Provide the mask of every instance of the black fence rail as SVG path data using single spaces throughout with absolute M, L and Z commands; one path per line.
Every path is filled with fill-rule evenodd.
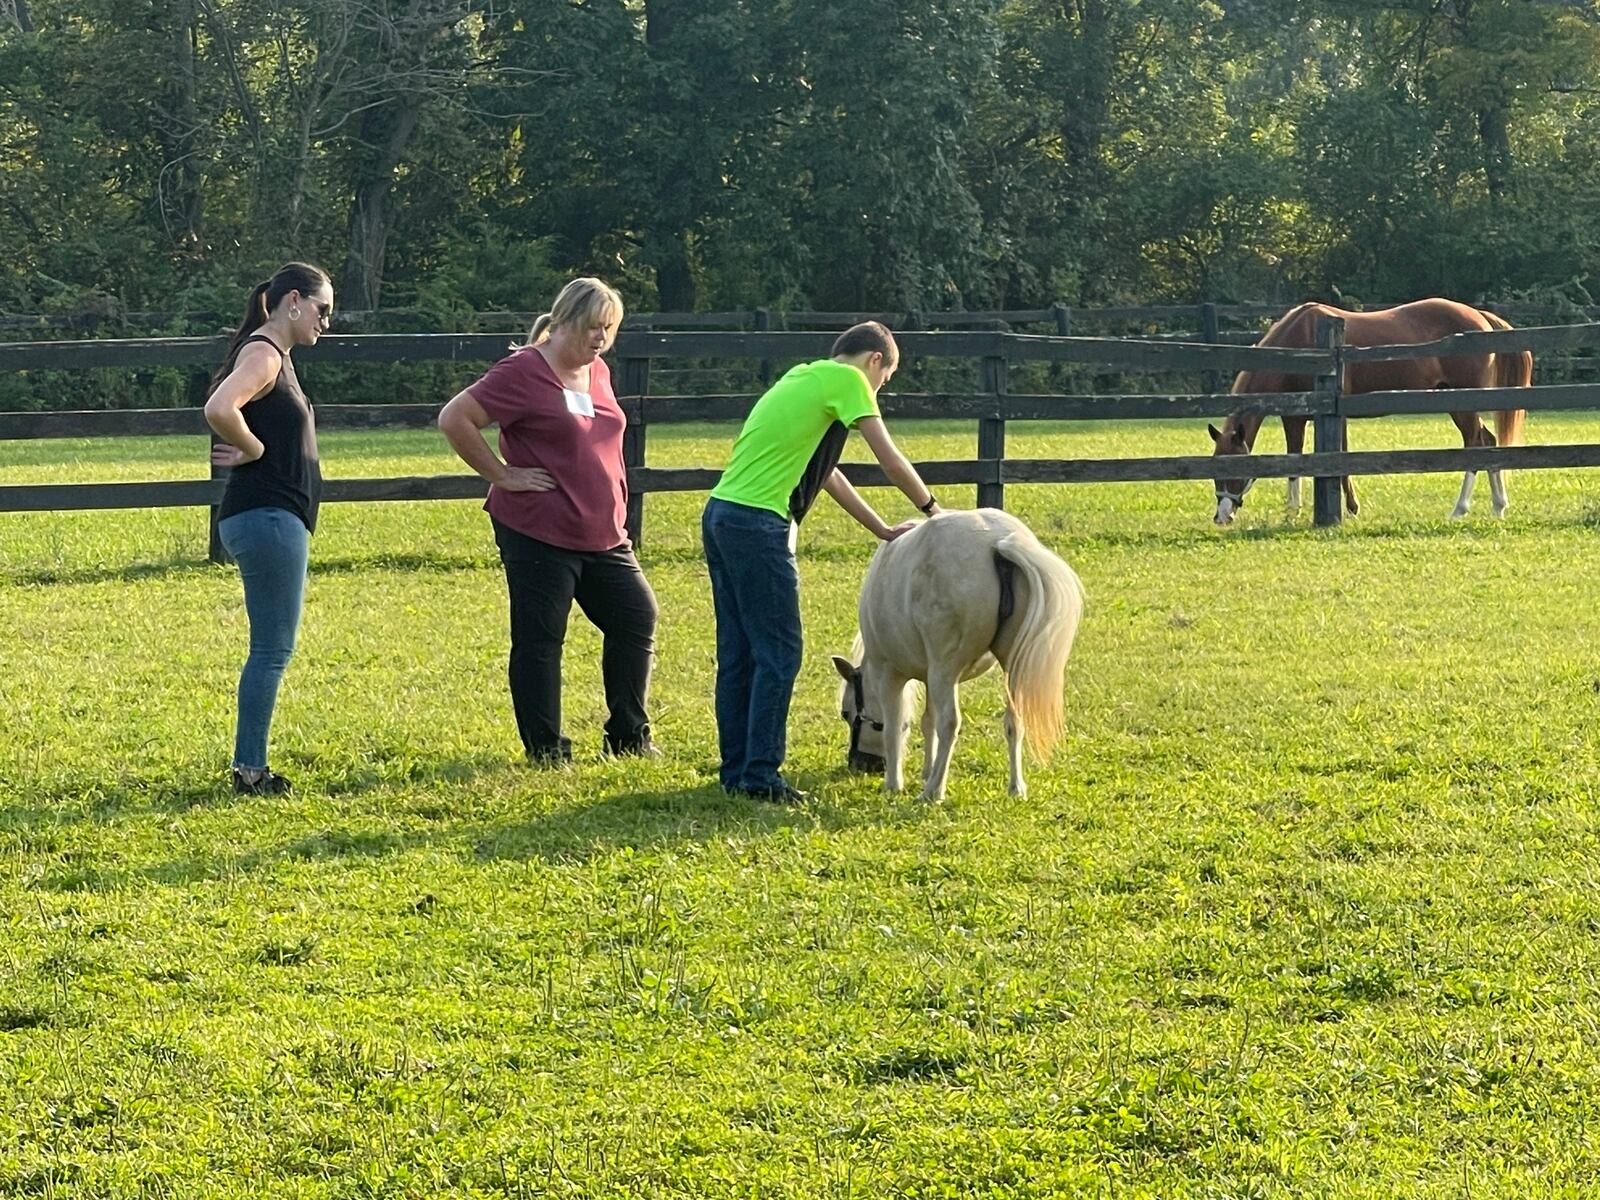
M 1350 362 L 1600 346 L 1600 323 L 1460 334 L 1423 345 L 1344 347 L 1342 321 L 1324 321 L 1317 349 L 1287 349 L 1135 339 L 1028 335 L 999 331 L 907 331 L 898 337 L 904 354 L 972 361 L 978 371 L 971 392 L 887 394 L 881 408 L 891 419 L 971 419 L 978 426 L 975 458 L 918 464 L 926 480 L 935 485 L 974 485 L 978 504 L 1003 508 L 1006 487 L 1013 484 L 1200 480 L 1214 478 L 1219 466 L 1213 457 L 1030 460 L 1007 457 L 1006 434 L 1009 422 L 1213 418 L 1241 412 L 1313 418 L 1314 453 L 1251 456 L 1248 470 L 1256 478 L 1308 476 L 1317 479 L 1315 521 L 1326 526 L 1339 522 L 1337 478 L 1344 475 L 1600 466 L 1600 445 L 1352 452 L 1340 451 L 1346 419 L 1370 415 L 1523 408 L 1532 411 L 1600 408 L 1600 384 L 1343 395 L 1342 370 Z M 630 419 L 625 449 L 631 491 L 629 528 L 636 541 L 642 538 L 645 497 L 653 492 L 706 490 L 720 474 L 716 468 L 658 468 L 647 464 L 648 432 L 654 425 L 743 419 L 757 394 L 678 396 L 650 394 L 651 365 L 660 359 L 696 357 L 794 362 L 827 354 L 833 333 L 624 330 L 613 348 L 619 401 Z M 0 372 L 161 366 L 193 368 L 195 407 L 176 409 L 0 413 L 0 440 L 209 434 L 198 405 L 225 342 L 220 337 L 0 344 Z M 1219 389 L 1197 394 L 1013 395 L 1008 380 L 1013 363 L 1040 362 L 1092 364 L 1127 371 L 1201 370 L 1223 378 L 1244 370 L 1284 370 L 1315 379 L 1312 391 L 1237 395 Z M 0 485 L 0 512 L 188 506 L 213 508 L 212 556 L 217 557 L 214 515 L 223 480 Z M 505 353 L 505 337 L 498 334 L 330 335 L 297 353 L 305 362 L 489 362 Z M 331 502 L 456 499 L 484 496 L 487 484 L 473 475 L 330 480 L 324 497 Z M 434 423 L 436 405 L 318 405 L 320 429 L 424 428 Z M 875 465 L 847 465 L 844 472 L 860 487 L 887 484 Z

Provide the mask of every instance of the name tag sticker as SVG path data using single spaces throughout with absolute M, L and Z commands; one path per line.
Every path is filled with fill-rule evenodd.
M 564 396 L 568 412 L 572 414 L 592 418 L 596 415 L 591 395 L 571 389 L 563 388 Z

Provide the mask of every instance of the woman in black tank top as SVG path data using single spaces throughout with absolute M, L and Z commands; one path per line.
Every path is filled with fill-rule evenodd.
M 230 469 L 219 511 L 218 531 L 227 550 L 240 566 L 250 627 L 250 649 L 238 687 L 238 719 L 232 778 L 236 793 L 276 794 L 288 791 L 290 781 L 267 766 L 267 738 L 278 688 L 295 643 L 303 603 L 309 535 L 315 530 L 322 484 L 312 408 L 298 382 L 291 359 L 294 346 L 314 344 L 328 326 L 333 308 L 333 290 L 327 272 L 304 263 L 290 263 L 252 291 L 242 324 L 232 338 L 204 412 L 217 436 L 211 462 Z

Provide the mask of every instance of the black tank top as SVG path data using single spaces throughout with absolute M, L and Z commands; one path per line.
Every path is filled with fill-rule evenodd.
M 310 532 L 315 531 L 322 487 L 313 411 L 297 380 L 289 355 L 281 355 L 279 373 L 270 391 L 244 405 L 241 411 L 248 428 L 266 448 L 261 458 L 230 470 L 218 514 L 220 520 L 254 508 L 273 507 L 285 509 L 299 517 Z M 241 344 L 240 350 L 254 340 L 277 348 L 270 338 L 256 334 Z M 238 352 L 226 365 L 231 372 Z

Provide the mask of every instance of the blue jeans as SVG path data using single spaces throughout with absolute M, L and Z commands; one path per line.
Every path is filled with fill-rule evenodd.
M 784 785 L 779 770 L 785 757 L 787 720 L 794 682 L 801 667 L 802 635 L 797 567 L 789 542 L 789 522 L 774 512 L 712 498 L 702 516 L 703 543 L 712 588 L 716 626 L 717 671 L 715 697 L 721 762 L 720 779 L 726 789 L 764 791 Z
M 299 517 L 281 508 L 265 507 L 243 511 L 220 521 L 217 528 L 224 546 L 240 567 L 250 628 L 249 653 L 238 684 L 238 719 L 233 766 L 251 770 L 266 769 L 268 734 L 280 682 L 294 648 L 302 610 L 308 564 L 309 532 Z

